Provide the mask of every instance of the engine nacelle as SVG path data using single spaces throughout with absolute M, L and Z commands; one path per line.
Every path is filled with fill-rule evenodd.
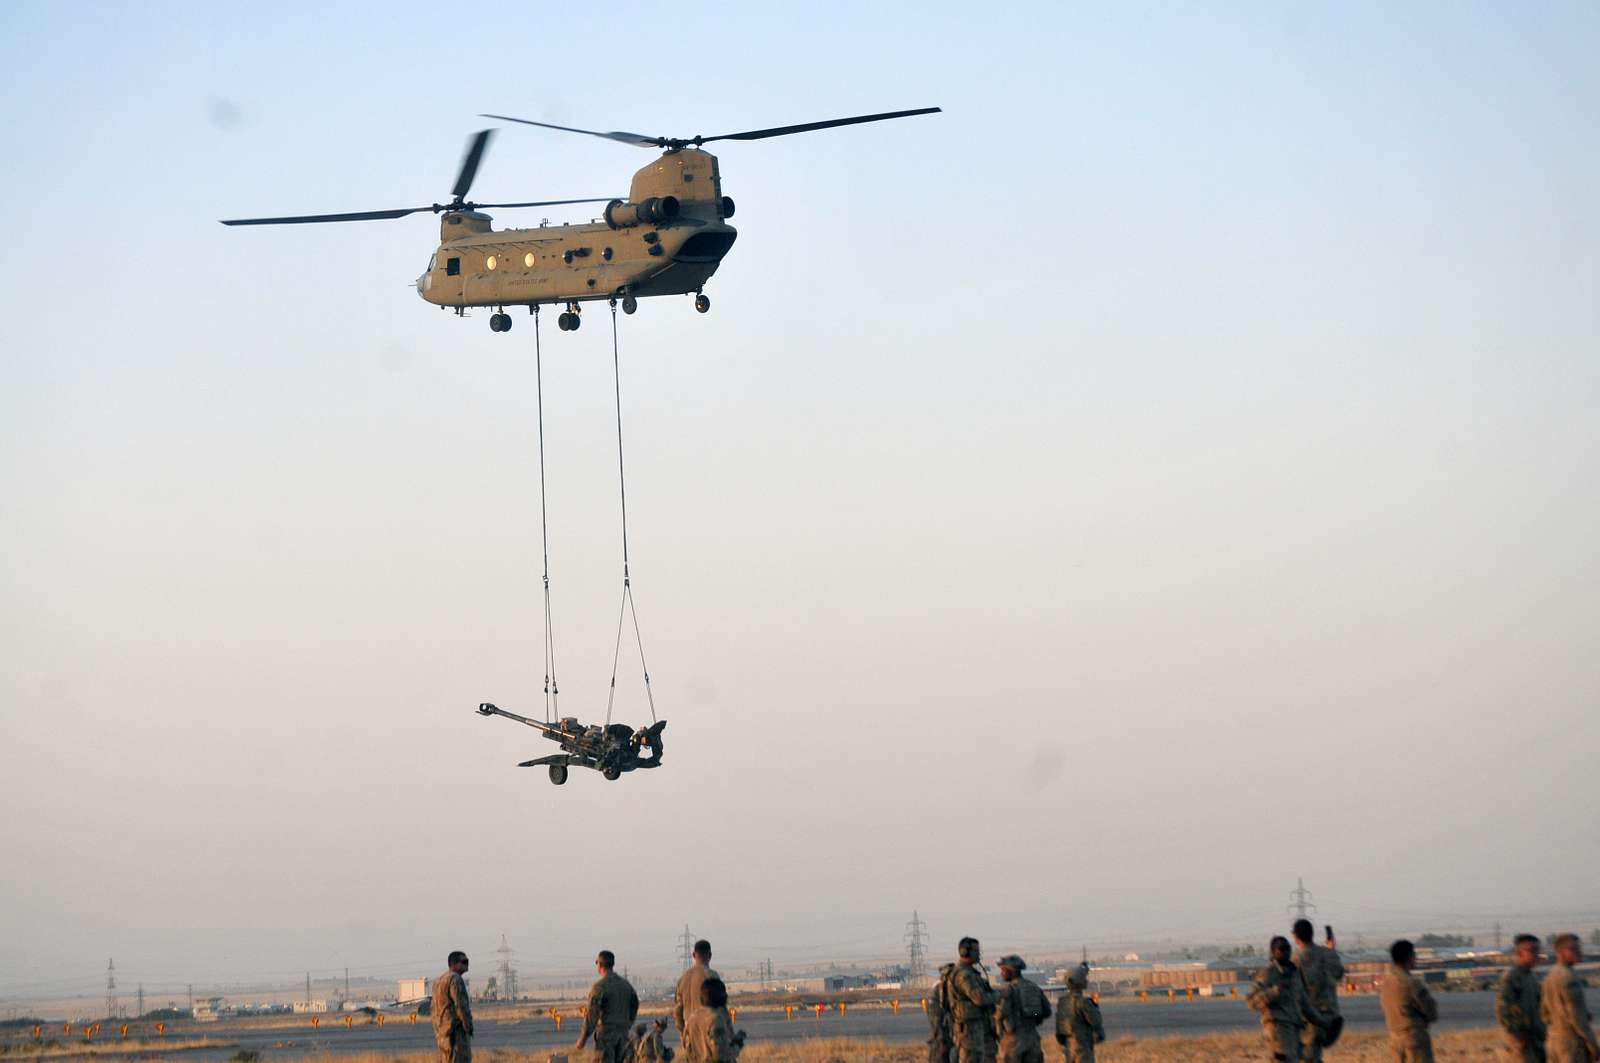
M 669 222 L 678 216 L 681 205 L 676 197 L 669 195 L 660 197 L 651 197 L 639 203 L 630 203 L 614 199 L 605 207 L 604 220 L 613 229 L 623 229 L 645 224 L 660 224 Z

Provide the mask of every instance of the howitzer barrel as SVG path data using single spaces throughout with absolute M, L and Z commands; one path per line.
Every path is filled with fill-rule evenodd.
M 499 708 L 491 703 L 480 703 L 477 709 L 478 713 L 485 716 L 493 716 L 498 715 L 544 731 L 550 730 L 548 725 Z

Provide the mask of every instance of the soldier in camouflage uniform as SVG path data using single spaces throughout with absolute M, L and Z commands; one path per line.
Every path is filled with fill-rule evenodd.
M 958 943 L 958 962 L 945 980 L 945 996 L 950 1008 L 952 1025 L 959 1063 L 996 1063 L 996 1045 L 994 1030 L 995 993 L 980 965 L 981 955 L 979 941 L 966 936 Z
M 1329 1022 L 1310 1000 L 1303 975 L 1292 959 L 1289 941 L 1280 935 L 1270 941 L 1271 962 L 1257 973 L 1247 999 L 1250 1006 L 1261 1013 L 1263 1032 L 1268 1048 L 1268 1059 L 1283 1063 L 1298 1063 L 1302 1058 L 1302 1043 L 1305 1027 L 1309 1024 L 1321 1028 Z
M 1565 933 L 1557 936 L 1555 943 L 1557 962 L 1545 979 L 1541 996 L 1541 1015 L 1547 1030 L 1546 1052 L 1549 1063 L 1592 1063 L 1600 1059 L 1600 1044 L 1597 1040 L 1585 998 L 1583 978 L 1573 970 L 1582 960 L 1581 946 L 1575 934 Z
M 665 1063 L 673 1059 L 673 1050 L 663 1044 L 663 1036 L 667 1023 L 667 1019 L 657 1019 L 648 1023 L 640 1023 L 635 1027 L 629 1043 L 624 1052 L 624 1063 Z
M 1068 993 L 1060 1003 L 1056 1018 L 1056 1038 L 1068 1063 L 1095 1063 L 1095 1045 L 1106 1040 L 1099 1008 L 1092 998 L 1085 995 L 1089 971 L 1087 964 L 1080 964 L 1067 978 Z
M 463 976 L 469 968 L 469 960 L 464 952 L 454 951 L 447 958 L 448 970 L 434 981 L 430 1005 L 430 1014 L 439 1053 L 439 1063 L 471 1063 L 471 1039 L 474 1033 L 473 1017 Z
M 1312 1005 L 1329 1021 L 1340 1014 L 1337 992 L 1346 971 L 1330 937 L 1327 947 L 1314 944 L 1314 926 L 1309 920 L 1302 918 L 1293 923 L 1292 933 L 1297 946 L 1296 963 L 1300 970 Z M 1329 1042 L 1327 1028 L 1307 1024 L 1302 1030 L 1302 1060 L 1306 1063 L 1322 1063 L 1324 1046 Z
M 700 1007 L 700 986 L 709 979 L 721 977 L 709 965 L 712 955 L 711 945 L 706 939 L 695 941 L 693 948 L 693 963 L 681 975 L 676 985 L 674 995 L 673 1020 L 681 1038 L 685 1030 L 688 1018 Z
M 1002 975 L 996 1010 L 996 1031 L 999 1040 L 998 1055 L 1000 1063 L 1045 1063 L 1037 1027 L 1052 1013 L 1041 989 L 1032 981 L 1021 977 L 1027 963 L 1015 954 L 1000 958 L 998 965 Z
M 954 1046 L 951 1011 L 945 993 L 949 977 L 955 966 L 952 962 L 940 966 L 938 978 L 928 999 L 926 1014 L 930 1026 L 929 1049 L 928 1058 L 930 1063 L 950 1063 Z
M 1534 972 L 1540 953 L 1540 942 L 1536 935 L 1519 933 L 1514 940 L 1515 955 L 1513 967 L 1508 968 L 1499 985 L 1496 1003 L 1496 1017 L 1505 1033 L 1507 1044 L 1506 1059 L 1512 1063 L 1545 1063 L 1546 1030 L 1541 1015 L 1541 993 L 1538 979 Z
M 595 962 L 598 978 L 591 988 L 585 1010 L 583 1027 L 574 1049 L 581 1052 L 592 1035 L 595 1043 L 593 1063 L 621 1063 L 630 1028 L 639 1011 L 639 1000 L 632 986 L 614 971 L 614 953 L 602 949 L 598 954 Z
M 1434 1063 L 1428 1027 L 1438 1019 L 1437 1004 L 1423 983 L 1410 972 L 1415 966 L 1415 948 L 1409 940 L 1402 939 L 1394 942 L 1390 949 L 1392 963 L 1380 987 L 1380 1001 L 1389 1035 L 1392 1057 L 1395 1063 Z

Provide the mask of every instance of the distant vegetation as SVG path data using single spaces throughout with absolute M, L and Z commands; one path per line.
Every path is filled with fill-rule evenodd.
M 1419 948 L 1462 948 L 1474 946 L 1474 938 L 1468 936 L 1448 934 L 1424 933 L 1413 943 Z

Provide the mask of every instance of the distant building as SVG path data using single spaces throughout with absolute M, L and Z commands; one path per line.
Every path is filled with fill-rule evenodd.
M 837 992 L 841 991 L 866 988 L 873 984 L 875 979 L 869 975 L 840 974 L 824 976 L 823 981 L 823 991 L 828 992 Z
M 397 1002 L 402 1004 L 418 1002 L 429 998 L 429 979 L 424 978 L 400 979 L 398 986 Z
M 194 1002 L 192 1018 L 197 1022 L 218 1022 L 223 999 L 219 996 L 210 998 L 197 998 Z
M 315 1014 L 326 1013 L 330 1010 L 328 1000 L 302 1000 L 293 1001 L 292 1009 L 295 1014 Z
M 1155 969 L 1141 972 L 1139 979 L 1141 988 L 1170 988 L 1185 989 L 1194 987 L 1235 984 L 1239 983 L 1239 971 L 1235 969 L 1220 970 L 1200 968 L 1185 968 L 1181 969 Z

